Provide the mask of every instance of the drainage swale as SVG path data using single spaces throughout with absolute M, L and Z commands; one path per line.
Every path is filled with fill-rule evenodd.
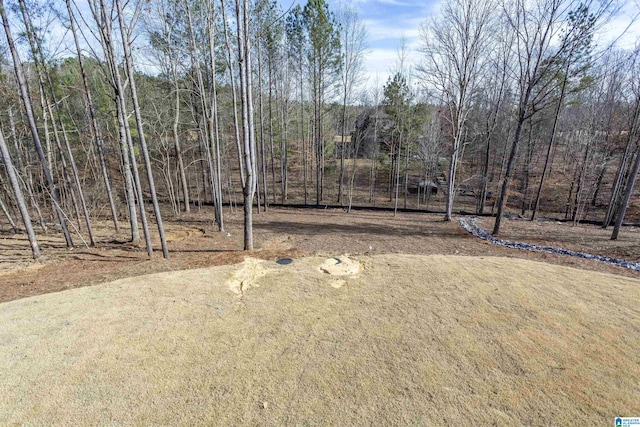
M 276 263 L 280 265 L 288 265 L 292 263 L 294 261 L 290 258 L 281 258 L 277 260 Z

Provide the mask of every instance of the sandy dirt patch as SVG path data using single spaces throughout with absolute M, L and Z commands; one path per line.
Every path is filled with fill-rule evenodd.
M 335 288 L 334 277 L 319 270 L 327 256 L 295 259 L 290 266 L 250 259 L 241 264 L 143 276 L 0 304 L 0 385 L 0 424 L 109 425 L 487 425 L 609 425 L 616 415 L 640 414 L 640 280 L 515 259 L 485 257 L 395 255 L 352 256 L 362 267 L 360 274 L 343 277 L 345 285 Z M 260 275 L 246 275 L 247 266 L 260 267 Z M 231 284 L 247 283 L 240 296 Z
M 361 263 L 348 257 L 346 254 L 338 257 L 332 257 L 325 260 L 319 268 L 323 272 L 333 276 L 351 276 L 360 273 L 362 269 Z

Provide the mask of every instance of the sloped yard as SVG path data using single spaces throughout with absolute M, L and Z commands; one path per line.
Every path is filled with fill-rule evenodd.
M 116 282 L 0 303 L 0 385 L 0 424 L 117 425 L 146 424 L 201 425 L 606 425 L 619 415 L 640 413 L 640 305 L 640 280 L 584 271 L 526 260 L 476 256 L 364 255 L 350 257 L 361 266 L 342 277 L 321 270 L 328 257 L 295 258 L 290 266 L 252 258 L 240 264 L 127 278 Z

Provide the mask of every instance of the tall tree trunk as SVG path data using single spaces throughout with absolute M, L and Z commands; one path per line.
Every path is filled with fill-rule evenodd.
M 404 189 L 403 187 L 404 194 L 404 198 L 403 203 L 404 209 L 407 209 L 408 188 L 409 170 L 409 161 L 411 154 L 411 149 L 408 139 L 405 150 L 405 159 L 404 182 Z
M 70 234 L 68 230 L 64 214 L 62 210 L 59 192 L 47 163 L 47 159 L 42 146 L 38 132 L 30 97 L 28 91 L 26 81 L 22 71 L 22 67 L 13 39 L 5 11 L 4 0 L 0 0 L 0 16 L 2 20 L 7 40 L 12 56 L 14 64 L 14 69 L 19 86 L 21 96 L 25 109 L 30 129 L 35 146 L 49 190 L 52 199 L 54 212 L 55 211 L 65 239 L 67 247 L 73 248 L 73 242 Z
M 215 87 L 215 78 L 212 99 L 212 109 L 211 113 L 214 120 L 212 124 L 214 128 L 213 142 L 214 141 L 215 149 L 212 147 L 213 154 L 215 155 L 215 171 L 216 176 L 215 185 L 215 194 L 214 198 L 216 201 L 215 207 L 216 211 L 216 221 L 218 225 L 218 229 L 220 232 L 224 231 L 224 221 L 222 208 L 223 206 L 222 178 L 222 166 L 220 146 L 219 123 L 217 100 L 217 91 Z
M 377 150 L 375 148 L 372 154 L 371 161 L 370 191 L 370 202 L 375 208 L 376 204 L 376 188 L 377 184 L 376 167 L 376 163 L 377 159 L 373 155 Z M 377 135 L 378 135 L 378 121 L 377 114 L 378 116 L 377 105 L 376 108 L 374 122 L 374 128 L 373 147 L 379 147 Z
M 454 137 L 453 147 L 452 154 L 450 161 L 449 170 L 449 174 L 447 182 L 447 191 L 446 204 L 445 221 L 451 221 L 452 215 L 453 205 L 455 197 L 456 188 L 455 187 L 455 178 L 457 170 L 457 160 L 460 147 L 460 142 L 458 138 Z
M 32 207 L 35 209 L 38 216 L 40 226 L 44 232 L 49 231 L 35 196 L 31 182 L 31 175 L 25 166 L 24 168 L 25 162 L 21 158 L 20 153 L 24 151 L 24 150 L 18 139 L 12 110 L 10 107 L 8 111 L 11 132 L 13 143 L 16 150 L 19 167 L 26 178 L 24 182 Z
M 268 76 L 269 83 L 268 86 L 268 97 L 269 103 L 268 107 L 269 123 L 269 135 L 270 157 L 270 161 L 272 180 L 272 191 L 273 203 L 276 203 L 276 183 L 275 160 L 274 140 L 273 123 L 273 60 L 269 54 L 267 58 Z
M 182 151 L 178 129 L 180 116 L 180 96 L 178 79 L 176 74 L 174 71 L 174 76 L 175 84 L 174 88 L 175 92 L 174 117 L 172 129 L 178 166 L 178 171 L 181 182 L 184 209 L 186 213 L 190 213 L 190 205 L 188 184 L 184 164 Z
M 76 218 L 78 228 L 81 228 L 81 218 L 75 191 L 69 174 L 67 162 L 64 155 L 56 122 L 51 106 L 45 99 L 43 82 L 39 81 L 40 93 L 40 97 L 43 111 L 51 121 L 55 144 L 60 157 L 62 173 L 62 176 L 66 185 L 67 194 L 71 200 L 71 206 Z
M 135 212 L 135 200 L 137 200 L 138 212 L 140 217 L 148 255 L 151 256 L 153 251 L 144 200 L 142 184 L 140 179 L 138 166 L 127 115 L 126 101 L 124 95 L 124 90 L 120 78 L 119 71 L 116 67 L 118 92 L 116 96 L 116 101 L 118 104 L 118 121 L 120 132 L 122 133 L 126 147 L 126 151 L 133 181 L 133 187 L 135 199 L 132 199 L 132 207 Z
M 342 121 L 341 138 L 340 161 L 340 166 L 338 184 L 338 204 L 343 205 L 344 180 L 344 176 L 345 150 L 345 139 L 347 116 L 347 90 L 346 88 L 343 99 L 342 110 Z
M 240 136 L 240 127 L 238 119 L 237 104 L 237 94 L 236 89 L 237 85 L 235 81 L 235 75 L 233 72 L 232 51 L 228 33 L 225 7 L 224 0 L 221 0 L 221 7 L 223 22 L 225 45 L 227 49 L 227 60 L 229 71 L 230 81 L 232 92 L 232 99 L 236 147 L 237 151 L 241 182 L 241 186 L 244 187 L 246 178 L 245 173 L 243 169 L 242 148 Z
M 123 119 L 124 111 L 123 113 L 120 98 L 121 95 L 116 95 L 116 104 L 119 139 L 121 153 L 123 174 L 125 181 L 125 193 L 129 218 L 131 237 L 131 242 L 138 242 L 140 238 L 136 209 L 136 197 L 135 192 L 138 183 L 134 184 L 134 177 L 132 171 L 131 160 L 131 156 L 127 139 L 127 134 L 125 130 L 125 119 Z M 144 215 L 144 209 L 142 209 L 142 217 L 143 223 L 146 223 L 146 215 Z M 147 233 L 145 228 L 144 233 Z
M 506 164 L 506 168 L 501 188 L 501 192 L 498 204 L 498 209 L 492 233 L 494 235 L 498 235 L 500 230 L 501 221 L 506 205 L 510 183 L 511 175 L 515 161 L 516 156 L 521 137 L 522 130 L 526 117 L 526 109 L 528 104 L 530 91 L 527 90 L 524 101 L 521 104 L 518 120 L 515 133 L 511 147 L 510 153 Z
M 2 199 L 2 197 L 0 197 L 0 209 L 3 213 L 9 223 L 9 224 L 12 229 L 13 233 L 18 233 L 19 230 L 9 211 L 6 206 Z M 6 168 L 6 164 L 5 162 L 5 166 Z
M 571 217 L 572 221 L 575 226 L 579 220 L 579 208 L 584 190 L 587 170 L 589 165 L 592 150 L 590 144 L 587 144 L 585 151 L 585 155 L 579 170 L 580 171 L 578 177 L 577 183 L 577 187 L 573 204 L 574 209 L 573 209 Z
M 139 105 L 131 54 L 129 37 L 125 28 L 122 6 L 120 0 L 116 0 L 117 12 L 124 53 L 126 69 L 129 81 L 131 96 L 133 103 L 134 111 L 141 148 L 147 172 L 148 184 L 149 184 L 153 207 L 164 257 L 166 260 L 169 256 L 161 214 L 157 197 L 150 159 L 147 147 L 140 107 Z
M 320 111 L 320 106 L 316 104 L 316 117 L 315 132 L 316 162 L 316 205 L 320 205 L 320 201 L 322 200 L 322 180 L 323 182 L 322 173 L 322 154 L 321 132 L 320 128 L 321 126 Z
M 214 9 L 213 2 L 208 2 L 206 10 L 209 53 L 210 83 L 210 111 L 208 116 L 209 138 L 209 145 L 212 156 L 213 191 L 215 211 L 215 217 L 219 231 L 224 231 L 224 222 L 222 208 L 223 199 L 221 183 L 221 172 L 219 127 L 218 118 L 216 70 L 215 35 L 215 30 Z
M 545 181 L 552 166 L 551 159 L 551 155 L 554 146 L 560 114 L 565 95 L 567 80 L 567 74 L 569 70 L 569 61 L 567 61 L 567 66 L 565 72 L 565 76 L 562 82 L 560 96 L 555 110 L 553 123 L 551 133 L 544 164 L 543 171 L 536 195 L 533 211 L 531 217 L 531 221 L 534 221 L 539 211 L 541 195 Z
M 640 150 L 637 150 L 635 161 L 629 178 L 624 196 L 622 200 L 621 208 L 616 220 L 613 232 L 612 233 L 611 240 L 615 240 L 617 239 L 626 214 L 627 209 L 632 196 L 635 184 L 638 174 L 640 171 Z
M 602 183 L 606 172 L 607 166 L 606 162 L 605 162 L 600 169 L 600 171 L 598 174 L 596 181 L 595 188 L 590 204 L 593 207 L 597 206 L 597 202 L 599 194 L 601 190 Z
M 31 247 L 33 258 L 36 259 L 40 256 L 40 249 L 31 221 L 21 188 L 13 166 L 8 148 L 1 130 L 0 131 L 0 153 L 6 168 L 7 174 L 14 193 L 15 198 L 22 217 Z M 14 228 L 15 230 L 15 224 L 12 224 Z M 2 6 L 0 3 L 0 9 Z
M 42 90 L 44 97 L 44 88 L 45 84 L 48 86 L 51 98 L 55 108 L 56 116 L 54 116 L 51 105 L 47 105 L 54 129 L 56 140 L 64 168 L 64 156 L 55 124 L 57 118 L 63 137 L 65 147 L 83 214 L 89 238 L 90 246 L 95 246 L 95 242 L 91 222 L 78 171 L 63 120 L 61 114 L 61 107 L 58 101 L 50 75 L 47 69 L 41 45 L 39 39 L 35 34 L 35 29 L 29 16 L 26 9 L 25 0 L 19 0 L 19 4 L 25 26 L 27 30 L 27 37 L 32 51 L 39 77 Z M 79 214 L 76 201 L 74 199 L 74 204 L 80 224 Z M 70 191 L 73 198 L 75 198 L 73 185 L 70 185 Z M 69 177 L 66 171 L 65 176 L 69 182 Z
M 304 119 L 304 114 L 303 73 L 302 74 L 303 61 L 300 61 L 299 76 L 299 84 L 300 106 L 300 120 L 301 134 L 302 144 L 303 166 L 303 175 L 304 197 L 304 204 L 307 205 L 308 201 L 308 185 L 307 187 L 308 176 L 307 169 L 308 171 L 307 139 L 305 134 Z
M 627 139 L 627 143 L 617 171 L 607 211 L 602 227 L 606 229 L 610 224 L 614 217 L 617 209 L 619 205 L 618 201 L 621 190 L 624 184 L 626 174 L 629 162 L 633 159 L 632 150 L 635 135 L 637 135 L 637 127 L 640 116 L 640 98 L 636 98 L 633 118 L 631 122 Z
M 89 214 L 85 197 L 76 163 L 73 154 L 64 124 L 60 116 L 59 118 L 60 124 L 67 154 L 68 155 L 76 187 L 79 195 L 81 208 L 82 208 L 90 244 L 91 247 L 95 247 L 95 240 Z
M 322 89 L 319 92 L 320 97 L 319 101 L 318 116 L 318 136 L 319 158 L 319 188 L 320 200 L 324 200 L 324 189 L 325 167 L 325 152 L 324 125 L 323 120 L 324 118 L 323 109 L 325 105 L 324 98 L 324 90 Z M 324 87 L 323 70 L 321 66 L 320 77 L 322 78 L 320 88 L 325 88 Z
M 522 217 L 526 214 L 527 206 L 527 197 L 529 190 L 530 177 L 530 173 L 531 163 L 533 159 L 533 151 L 535 147 L 532 136 L 533 124 L 530 119 L 529 125 L 526 149 L 527 149 L 526 154 L 524 160 L 524 174 L 521 191 L 522 195 L 521 212 Z
M 262 49 L 258 43 L 257 50 L 258 82 L 259 82 L 258 94 L 260 137 L 260 160 L 262 181 L 263 193 L 263 201 L 264 211 L 266 212 L 268 208 L 268 189 L 266 167 L 267 169 L 266 160 L 264 122 L 264 112 L 262 84 Z M 258 30 L 261 32 L 262 28 Z
M 491 136 L 489 132 L 487 132 L 486 139 L 486 146 L 483 164 L 482 173 L 482 184 L 480 198 L 478 202 L 477 210 L 478 214 L 482 215 L 484 213 L 484 209 L 487 197 L 488 187 L 488 181 L 489 165 L 491 146 Z
M 194 69 L 196 77 L 196 91 L 199 99 L 199 103 L 195 104 L 195 117 L 199 132 L 199 150 L 203 159 L 203 168 L 202 166 L 204 198 L 206 203 L 207 195 L 207 188 L 210 188 L 212 204 L 216 205 L 216 191 L 214 165 L 210 147 L 211 135 L 212 130 L 210 124 L 209 117 L 210 113 L 207 98 L 199 57 L 192 18 L 190 3 L 185 3 L 187 15 L 189 32 L 189 52 L 191 60 L 191 67 Z M 221 226 L 217 207 L 215 210 L 215 220 L 220 229 Z
M 128 125 L 123 85 L 121 78 L 113 45 L 112 26 L 112 17 L 107 14 L 106 7 L 103 0 L 99 0 L 99 5 L 92 7 L 93 17 L 98 26 L 100 39 L 104 53 L 114 95 L 113 99 L 116 107 L 116 117 L 122 161 L 122 173 L 125 179 L 125 193 L 131 230 L 131 242 L 139 242 L 140 236 L 136 211 L 136 198 L 138 201 L 138 206 L 147 248 L 147 252 L 150 257 L 152 250 L 143 203 L 139 196 L 141 191 L 138 173 Z M 99 6 L 99 10 L 95 9 Z
M 113 223 L 116 232 L 120 232 L 117 213 L 112 191 L 106 163 L 104 155 L 102 135 L 98 126 L 95 107 L 89 86 L 87 75 L 85 70 L 83 57 L 77 34 L 75 19 L 71 6 L 71 0 L 65 0 L 69 17 L 71 31 L 74 39 L 74 43 L 76 48 L 78 61 L 89 115 L 92 134 L 98 155 L 104 184 L 108 199 Z
M 354 196 L 354 186 L 355 178 L 357 170 L 357 164 L 358 152 L 360 147 L 361 141 L 361 134 L 356 130 L 354 133 L 354 138 L 353 145 L 354 149 L 352 153 L 353 157 L 351 173 L 349 177 L 348 196 L 348 204 L 347 213 L 351 212 L 352 205 Z
M 151 256 L 153 252 L 144 201 L 142 185 L 140 180 L 138 166 L 129 125 L 126 101 L 125 86 L 122 81 L 113 43 L 112 29 L 111 24 L 111 16 L 108 15 L 104 0 L 100 0 L 102 24 L 107 26 L 102 27 L 102 34 L 105 45 L 105 50 L 110 67 L 113 79 L 119 131 L 122 144 L 125 148 L 124 152 L 127 156 L 126 164 L 128 164 L 132 180 L 131 188 L 132 190 L 129 209 L 135 213 L 136 201 L 141 222 L 147 250 L 147 254 Z
M 238 39 L 240 85 L 242 105 L 243 152 L 246 180 L 243 188 L 244 204 L 244 250 L 253 250 L 252 217 L 252 206 L 256 188 L 255 175 L 256 160 L 253 118 L 252 86 L 251 81 L 251 54 L 249 20 L 249 9 L 248 0 L 244 0 L 241 13 L 240 0 L 236 0 L 237 35 Z
M 283 80 L 282 85 L 283 85 L 281 99 L 282 108 L 281 117 L 280 159 L 281 179 L 281 203 L 284 204 L 287 198 L 288 170 L 287 162 L 288 164 L 287 143 L 288 136 L 287 123 L 288 118 L 287 115 L 287 102 L 286 93 L 283 86 L 286 84 L 286 76 Z

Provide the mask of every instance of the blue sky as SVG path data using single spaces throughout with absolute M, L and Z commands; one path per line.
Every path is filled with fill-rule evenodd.
M 400 0 L 353 0 L 343 2 L 357 9 L 360 17 L 367 28 L 369 49 L 365 61 L 366 74 L 370 84 L 378 80 L 380 85 L 383 85 L 398 63 L 398 50 L 402 44 L 403 37 L 408 51 L 407 65 L 415 64 L 418 55 L 416 51 L 419 44 L 419 28 L 433 12 L 437 10 L 440 0 L 422 1 Z M 292 3 L 304 5 L 307 1 L 293 0 L 278 0 L 285 11 Z M 340 4 L 339 0 L 327 0 L 332 11 L 338 11 Z
M 382 86 L 397 67 L 398 61 L 398 51 L 404 39 L 407 50 L 407 68 L 416 64 L 420 59 L 420 54 L 417 50 L 420 44 L 420 26 L 431 16 L 436 15 L 443 0 L 426 0 L 420 1 L 402 0 L 327 0 L 332 11 L 338 11 L 341 1 L 357 9 L 360 17 L 367 28 L 369 49 L 365 58 L 367 87 Z M 640 0 L 621 0 L 622 7 L 618 15 L 605 29 L 605 34 L 596 39 L 601 46 L 614 39 L 629 25 L 632 17 L 640 12 Z M 631 49 L 640 38 L 640 20 L 637 20 L 619 42 L 619 46 Z M 283 10 L 287 10 L 294 4 L 306 4 L 307 0 L 278 0 Z M 64 34 L 64 30 L 58 27 L 53 29 L 50 42 L 60 39 Z M 86 0 L 75 0 L 82 8 L 86 10 Z M 66 46 L 58 46 L 59 42 L 51 48 L 60 49 Z M 146 64 L 138 64 L 142 69 Z M 71 48 L 70 40 L 67 47 Z M 75 53 L 72 48 L 70 52 Z
M 396 68 L 398 60 L 398 50 L 404 38 L 407 49 L 407 67 L 415 65 L 420 60 L 420 54 L 417 50 L 420 44 L 420 27 L 431 16 L 437 13 L 442 0 L 413 1 L 409 0 L 343 0 L 344 3 L 356 8 L 368 31 L 368 38 L 369 50 L 366 56 L 365 65 L 369 84 L 375 83 L 376 78 L 379 85 L 383 85 Z M 604 28 L 601 36 L 595 39 L 600 45 L 604 45 L 616 39 L 632 21 L 632 17 L 640 13 L 640 0 L 620 0 L 622 7 L 617 17 Z M 640 39 L 640 20 L 637 20 L 620 40 L 618 46 L 632 49 L 636 41 Z M 306 0 L 278 0 L 285 11 L 293 4 L 306 4 Z M 335 11 L 339 10 L 340 0 L 327 0 L 331 10 Z
M 417 1 L 401 0 L 327 0 L 331 10 L 337 13 L 341 2 L 355 8 L 367 29 L 369 49 L 365 58 L 366 77 L 370 84 L 374 84 L 377 79 L 379 85 L 383 85 L 394 69 L 398 58 L 397 50 L 401 45 L 403 37 L 409 50 L 408 65 L 414 64 L 418 56 L 416 50 L 419 43 L 419 28 L 428 16 L 432 14 L 441 0 Z M 305 5 L 308 0 L 278 0 L 284 12 L 296 4 Z M 66 33 L 60 26 L 53 28 L 54 39 L 59 39 Z M 74 0 L 88 17 L 88 7 L 85 0 Z M 68 47 L 71 53 L 76 54 L 69 40 Z M 138 63 L 138 67 L 145 69 L 145 64 Z

